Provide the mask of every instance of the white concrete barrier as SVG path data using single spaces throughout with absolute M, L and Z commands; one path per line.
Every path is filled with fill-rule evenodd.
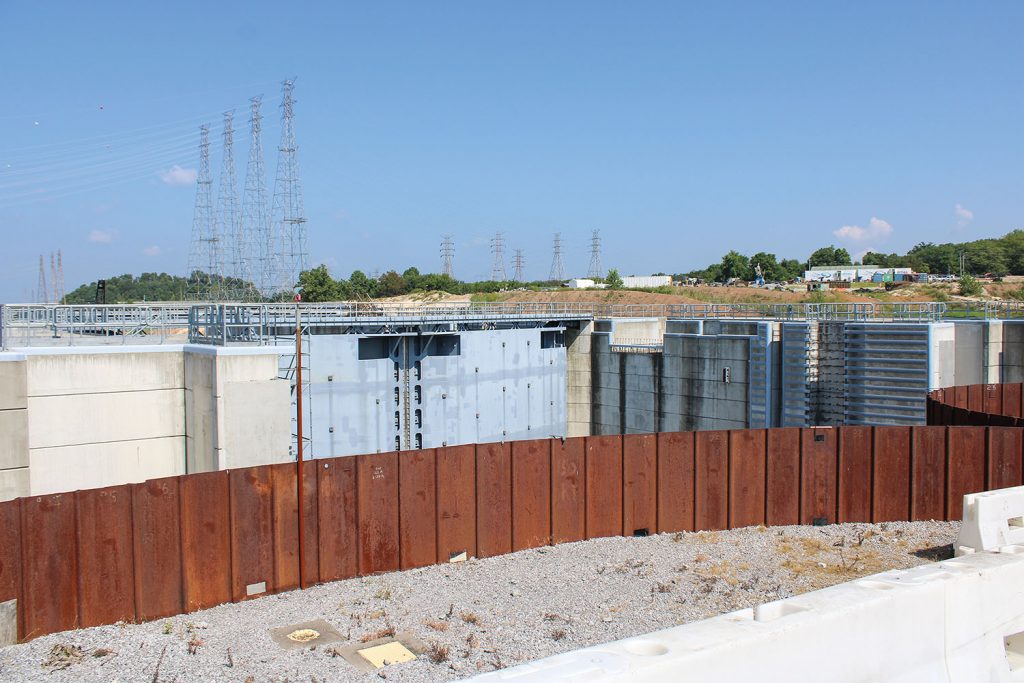
M 1009 488 L 965 495 L 963 501 L 963 523 L 956 544 L 956 552 L 958 556 L 975 552 L 986 551 L 1007 545 L 1024 544 L 1024 486 Z
M 697 622 L 555 656 L 476 677 L 480 683 L 531 683 L 548 682 L 579 683 L 713 681 L 828 681 L 837 683 L 967 681 L 1024 682 L 1024 533 L 1016 519 L 1024 514 L 1024 487 L 965 496 L 965 520 L 959 541 L 966 548 L 961 556 L 938 563 L 882 573 L 818 591 Z

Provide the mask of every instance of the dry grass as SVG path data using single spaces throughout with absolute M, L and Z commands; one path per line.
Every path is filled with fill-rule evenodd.
M 430 628 L 435 631 L 442 632 L 447 631 L 449 627 L 449 623 L 445 621 L 431 620 L 427 620 L 422 623 Z
M 551 638 L 556 641 L 560 641 L 566 637 L 566 631 L 563 629 L 556 629 L 550 632 Z
M 395 632 L 393 627 L 387 627 L 373 632 L 367 633 L 360 637 L 360 642 L 366 643 L 371 641 L 394 636 Z
M 427 653 L 429 658 L 433 663 L 438 664 L 445 662 L 449 659 L 449 648 L 436 642 L 431 642 L 428 648 Z
M 473 612 L 462 612 L 460 615 L 461 620 L 465 623 L 475 625 L 479 625 L 481 622 L 479 616 Z

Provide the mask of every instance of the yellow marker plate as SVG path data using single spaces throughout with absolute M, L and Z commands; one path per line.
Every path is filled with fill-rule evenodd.
M 377 668 L 381 668 L 388 664 L 400 663 L 413 660 L 417 657 L 398 641 L 388 643 L 360 650 L 357 653 Z

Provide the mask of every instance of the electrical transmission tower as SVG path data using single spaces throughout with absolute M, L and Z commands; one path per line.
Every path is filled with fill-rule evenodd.
M 219 296 L 223 272 L 221 252 L 214 215 L 212 195 L 212 181 L 209 156 L 209 125 L 201 125 L 200 130 L 200 161 L 197 179 L 197 189 L 190 249 L 188 297 L 197 300 L 217 300 Z
M 491 279 L 492 281 L 503 282 L 507 280 L 507 275 L 504 263 L 504 240 L 501 232 L 497 232 L 495 236 L 491 241 L 491 248 L 493 256 L 493 261 Z
M 603 272 L 601 260 L 601 240 L 599 234 L 599 230 L 593 230 L 591 240 L 591 255 L 590 264 L 588 272 L 588 277 L 594 279 L 603 277 Z
M 513 261 L 514 265 L 514 270 L 512 280 L 515 282 L 524 282 L 524 261 L 522 249 L 516 249 L 514 252 L 514 257 Z
M 257 298 L 257 294 L 269 295 L 273 289 L 274 255 L 272 226 L 267 213 L 267 188 L 261 136 L 262 127 L 261 96 L 250 98 L 250 144 L 243 202 L 243 216 L 244 266 L 240 277 L 249 282 L 255 283 L 258 292 L 249 292 L 251 298 Z
M 66 293 L 65 288 L 65 282 L 62 258 L 62 251 L 58 249 L 56 257 L 56 280 L 55 285 L 56 289 L 54 298 L 55 302 L 63 304 Z
M 553 250 L 553 259 L 551 269 L 549 276 L 549 281 L 561 281 L 565 279 L 565 274 L 562 253 L 562 245 L 560 233 L 556 233 L 554 237 Z
M 307 268 L 308 256 L 306 242 L 306 220 L 304 216 L 303 201 L 297 158 L 297 145 L 293 128 L 294 106 L 293 92 L 295 79 L 283 80 L 282 124 L 274 198 L 274 219 L 279 227 L 276 240 L 279 244 L 278 257 L 280 261 L 277 279 L 271 284 L 281 291 L 290 291 L 297 283 L 299 274 Z
M 49 303 L 49 299 L 44 261 L 44 257 L 40 253 L 39 262 L 38 279 L 36 295 L 37 303 Z
M 223 241 L 223 257 L 226 261 L 223 275 L 237 278 L 241 277 L 242 261 L 242 241 L 239 205 L 233 149 L 233 122 L 234 110 L 223 113 L 223 137 L 222 164 L 219 189 L 219 222 L 218 233 Z M 225 299 L 237 299 L 240 293 L 222 283 L 222 294 Z
M 453 265 L 454 253 L 454 243 L 450 235 L 444 235 L 441 248 L 441 259 L 442 263 L 441 270 L 442 274 L 454 279 Z

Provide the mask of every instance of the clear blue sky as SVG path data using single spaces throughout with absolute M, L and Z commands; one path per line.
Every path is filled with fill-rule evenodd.
M 529 278 L 547 277 L 552 232 L 562 232 L 569 274 L 586 272 L 590 230 L 601 229 L 605 264 L 627 273 L 682 272 L 716 260 L 729 248 L 804 259 L 814 247 L 836 242 L 856 254 L 868 249 L 903 251 L 919 241 L 947 241 L 999 235 L 1024 225 L 1024 40 L 1024 4 L 951 2 L 666 2 L 268 3 L 44 3 L 0 2 L 3 109 L 0 114 L 0 301 L 21 300 L 35 287 L 39 253 L 63 249 L 68 289 L 101 276 L 125 272 L 186 272 L 195 188 L 162 174 L 175 167 L 196 168 L 196 124 L 207 119 L 218 131 L 220 111 L 237 107 L 237 177 L 245 178 L 247 97 L 265 94 L 266 157 L 271 183 L 276 166 L 280 78 L 297 75 L 296 127 L 312 258 L 346 277 L 354 268 L 438 270 L 440 235 L 451 232 L 456 242 L 456 276 L 481 279 L 490 273 L 489 237 L 501 229 L 510 250 L 523 248 Z

